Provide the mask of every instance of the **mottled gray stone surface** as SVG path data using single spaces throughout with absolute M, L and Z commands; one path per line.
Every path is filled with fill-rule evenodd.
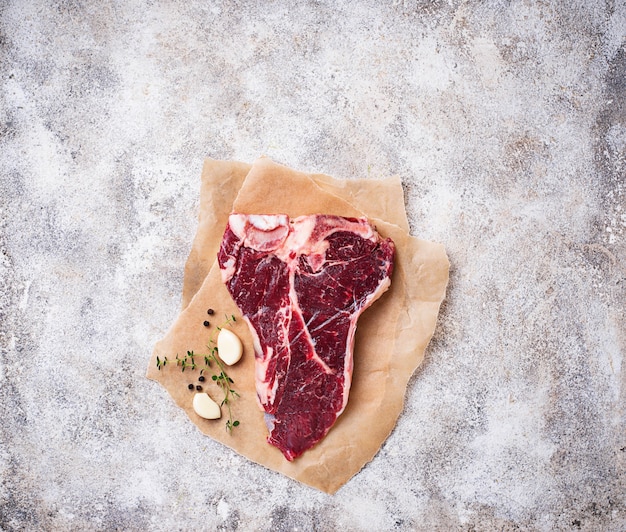
M 625 350 L 626 250 L 626 8 L 622 1 L 533 2 L 381 1 L 272 2 L 5 0 L 0 3 L 0 529 L 5 530 L 626 530 Z M 200 435 L 159 386 L 143 377 L 154 342 L 163 335 L 179 311 L 183 266 L 195 230 L 200 171 L 204 156 L 251 161 L 263 153 L 296 168 L 347 178 L 401 175 L 413 234 L 446 244 L 452 266 L 449 292 L 425 363 L 410 382 L 404 414 L 376 458 L 334 496 L 322 494 L 254 464 Z

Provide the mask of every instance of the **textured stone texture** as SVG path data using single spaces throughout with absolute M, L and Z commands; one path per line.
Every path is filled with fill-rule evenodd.
M 626 530 L 625 328 L 626 274 L 626 9 L 623 2 L 377 1 L 270 2 L 6 0 L 0 3 L 0 346 L 0 527 L 4 530 L 578 530 Z M 194 232 L 202 157 L 251 161 L 262 153 L 292 167 L 344 177 L 402 175 L 413 234 L 446 244 L 452 264 L 450 288 L 426 362 L 411 381 L 405 411 L 376 459 L 334 496 L 326 496 L 249 462 L 199 434 L 158 385 L 143 378 L 148 354 L 178 313 L 184 261 Z

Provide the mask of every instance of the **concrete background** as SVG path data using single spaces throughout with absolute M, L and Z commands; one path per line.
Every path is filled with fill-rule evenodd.
M 7 530 L 626 530 L 625 348 L 626 252 L 626 9 L 623 1 L 347 1 L 287 2 L 8 0 L 0 1 L 0 478 L 0 529 Z M 251 463 L 199 434 L 158 385 L 143 378 L 152 348 L 179 311 L 183 267 L 195 230 L 200 171 L 204 156 L 251 161 L 263 153 L 294 168 L 346 178 L 401 175 L 413 234 L 446 244 L 452 265 L 449 293 L 426 362 L 410 382 L 405 413 L 376 458 L 334 496 L 325 495 Z

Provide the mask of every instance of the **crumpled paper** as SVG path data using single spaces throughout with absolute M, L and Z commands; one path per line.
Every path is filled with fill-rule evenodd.
M 398 178 L 338 180 L 325 175 L 299 173 L 263 157 L 251 164 L 207 159 L 203 167 L 198 230 L 185 268 L 181 313 L 164 338 L 155 345 L 146 376 L 159 382 L 201 431 L 249 459 L 327 493 L 334 493 L 372 459 L 392 430 L 403 407 L 407 383 L 423 359 L 426 347 L 435 329 L 438 312 L 447 287 L 449 264 L 444 247 L 409 235 L 401 182 Z M 225 420 L 203 420 L 192 409 L 193 391 L 188 390 L 188 384 L 197 384 L 199 370 L 182 372 L 173 362 L 158 371 L 155 357 L 172 361 L 190 351 L 206 354 L 217 335 L 216 327 L 230 315 L 240 315 L 222 282 L 215 258 L 230 212 L 253 214 L 283 213 L 291 217 L 318 213 L 368 217 L 383 237 L 391 237 L 396 245 L 396 260 L 390 289 L 359 318 L 355 340 L 353 380 L 347 407 L 324 439 L 293 462 L 288 462 L 280 451 L 266 442 L 267 430 L 256 397 L 254 381 L 254 355 L 251 337 L 246 324 L 240 320 L 229 326 L 244 342 L 244 358 L 227 370 L 240 396 L 232 402 L 233 416 L 241 422 L 231 433 L 225 429 Z M 220 388 L 209 378 L 201 385 L 216 401 L 221 401 Z M 212 323 L 209 329 L 202 324 L 207 319 Z M 211 317 L 207 313 L 208 308 L 216 311 Z M 209 376 L 214 368 L 204 372 Z

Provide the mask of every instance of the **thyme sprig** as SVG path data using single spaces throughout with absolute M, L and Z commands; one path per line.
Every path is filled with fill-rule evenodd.
M 235 398 L 240 396 L 238 392 L 232 387 L 234 383 L 233 379 L 228 376 L 224 364 L 219 357 L 218 350 L 213 333 L 210 338 L 207 346 L 210 351 L 208 354 L 197 354 L 192 351 L 187 351 L 186 355 L 181 357 L 177 354 L 175 360 L 176 366 L 180 367 L 183 373 L 186 369 L 195 370 L 199 368 L 201 376 L 207 368 L 210 368 L 214 363 L 220 373 L 213 373 L 211 378 L 221 389 L 223 396 L 220 406 L 226 406 L 228 413 L 228 418 L 226 422 L 226 427 L 227 431 L 232 432 L 233 428 L 240 425 L 240 421 L 233 418 L 231 406 L 231 401 Z M 224 326 L 237 321 L 234 315 L 225 315 L 226 319 L 221 325 L 216 327 L 217 331 L 221 331 Z M 165 356 L 162 360 L 157 355 L 156 360 L 156 366 L 159 371 L 171 361 Z M 201 362 L 195 360 L 200 358 Z
M 229 377 L 225 370 L 223 362 L 217 357 L 217 347 L 213 346 L 211 349 L 210 359 L 214 361 L 220 370 L 219 374 L 213 374 L 211 378 L 221 389 L 223 393 L 223 398 L 219 406 L 226 406 L 228 413 L 228 419 L 226 423 L 226 429 L 229 431 L 240 424 L 239 420 L 234 420 L 233 417 L 231 407 L 231 400 L 236 397 L 239 397 L 239 393 L 234 390 L 231 385 L 234 384 L 233 379 Z

